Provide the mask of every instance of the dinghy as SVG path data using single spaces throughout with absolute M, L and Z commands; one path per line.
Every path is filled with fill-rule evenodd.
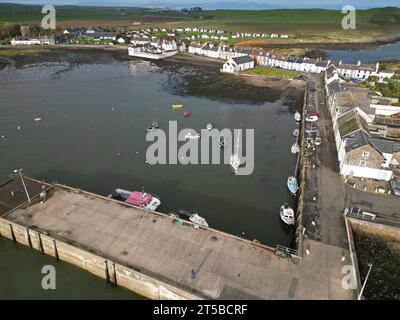
M 298 190 L 299 189 L 298 184 L 296 177 L 292 176 L 290 176 L 289 178 L 288 176 L 287 185 L 288 189 L 291 195 L 295 196 Z
M 294 225 L 295 222 L 294 211 L 286 202 L 285 204 L 281 206 L 280 211 L 280 216 L 282 221 L 288 225 Z
M 294 144 L 293 144 L 291 148 L 291 152 L 292 154 L 296 154 L 300 152 L 300 148 L 298 144 L 296 143 Z

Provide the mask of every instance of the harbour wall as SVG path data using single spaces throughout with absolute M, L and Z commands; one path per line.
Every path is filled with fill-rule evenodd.
M 24 245 L 60 260 L 71 264 L 81 268 L 95 275 L 104 279 L 114 285 L 119 285 L 147 298 L 157 300 L 199 300 L 207 298 L 200 295 L 164 282 L 154 277 L 147 275 L 132 267 L 126 266 L 100 255 L 80 247 L 78 244 L 68 243 L 55 238 L 48 234 L 39 231 L 34 227 L 29 228 L 25 226 L 15 223 L 4 218 L 0 218 L 0 236 L 7 238 L 17 243 Z
M 304 119 L 307 112 L 308 98 L 308 81 L 307 84 L 304 95 L 302 112 L 302 118 L 299 130 L 299 137 L 298 142 L 301 148 L 298 157 L 295 173 L 298 179 L 299 183 L 299 189 L 297 199 L 296 221 L 295 226 L 295 248 L 297 253 L 301 258 L 303 255 L 303 213 L 305 205 L 304 201 L 304 197 L 306 186 L 306 159 L 305 155 L 306 151 L 305 139 L 305 123 Z

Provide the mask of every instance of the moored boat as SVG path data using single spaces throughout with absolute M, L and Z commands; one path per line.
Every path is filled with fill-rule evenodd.
M 287 185 L 288 189 L 291 195 L 295 196 L 298 191 L 299 187 L 298 188 L 298 183 L 296 177 L 292 176 L 290 176 L 289 178 L 288 176 Z
M 241 164 L 241 161 L 238 153 L 239 147 L 239 140 L 240 136 L 238 134 L 237 138 L 237 142 L 235 152 L 230 158 L 230 165 L 234 172 L 234 174 L 237 174 L 239 168 Z
M 149 132 L 151 132 L 159 128 L 159 126 L 157 122 L 153 122 L 151 126 L 150 126 L 145 129 Z
M 210 131 L 214 128 L 213 127 L 211 123 L 209 123 L 206 125 L 206 129 L 209 131 Z
M 298 122 L 302 121 L 301 120 L 301 114 L 300 113 L 296 111 L 295 116 L 294 114 L 294 119 Z
M 154 211 L 159 207 L 161 203 L 160 199 L 156 196 L 148 193 L 143 192 L 135 191 L 134 192 L 121 189 L 116 189 L 113 193 L 109 195 L 109 198 L 139 207 L 149 210 Z
M 182 108 L 185 107 L 181 104 L 172 104 L 171 107 L 173 110 Z
M 299 133 L 299 129 L 295 129 L 293 132 L 293 135 L 294 137 L 298 137 Z
M 206 220 L 202 217 L 196 213 L 192 213 L 181 209 L 177 212 L 174 212 L 170 214 L 171 216 L 182 219 L 188 221 L 190 221 L 196 225 L 198 225 L 202 227 L 209 227 L 209 226 Z
M 188 132 L 185 136 L 185 140 L 190 140 L 199 139 L 200 137 L 200 135 L 196 133 L 197 134 L 193 134 L 189 132 L 189 134 Z
M 298 144 L 296 143 L 294 144 L 293 144 L 291 148 L 291 152 L 292 154 L 296 154 L 300 152 L 300 148 Z
M 222 150 L 225 146 L 225 143 L 224 136 L 220 136 L 219 141 L 218 139 L 220 146 L 220 147 Z
M 286 203 L 280 207 L 280 216 L 282 221 L 288 225 L 294 225 L 295 221 L 294 210 Z

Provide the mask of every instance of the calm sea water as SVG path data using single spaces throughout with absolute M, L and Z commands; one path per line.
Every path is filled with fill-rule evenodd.
M 290 246 L 292 241 L 292 231 L 282 224 L 279 218 L 279 208 L 283 202 L 291 201 L 286 188 L 286 178 L 294 172 L 295 159 L 289 151 L 294 140 L 292 132 L 297 126 L 287 106 L 280 100 L 273 103 L 250 104 L 191 96 L 181 96 L 168 90 L 169 72 L 147 62 L 130 61 L 96 65 L 81 65 L 62 73 L 55 68 L 41 67 L 18 70 L 7 69 L 0 72 L 0 138 L 3 134 L 6 139 L 0 139 L 0 177 L 6 178 L 13 169 L 23 167 L 26 175 L 49 181 L 56 179 L 62 183 L 104 195 L 108 194 L 117 187 L 132 190 L 145 190 L 159 195 L 163 201 L 159 211 L 166 212 L 181 209 L 198 211 L 212 227 L 234 234 L 244 232 L 247 238 L 256 239 L 271 246 L 280 245 Z M 203 129 L 209 121 L 217 128 L 255 129 L 255 166 L 253 174 L 248 176 L 234 176 L 228 165 L 161 165 L 151 166 L 146 163 L 145 152 L 150 143 L 145 141 L 146 129 L 154 120 L 159 123 L 161 128 L 167 130 L 169 120 L 177 120 L 179 128 Z M 0 298 L 15 297 L 51 297 L 38 287 L 38 276 L 42 265 L 54 260 L 3 239 L 0 243 Z M 66 264 L 57 263 L 61 283 L 58 287 L 58 297 L 107 298 L 136 298 L 122 289 L 106 285 L 104 281 Z M 183 110 L 173 111 L 169 106 L 174 103 L 184 104 L 186 109 L 193 112 L 189 118 L 183 117 Z M 34 122 L 35 117 L 43 117 L 43 122 Z M 77 294 L 75 288 L 78 284 L 81 291 Z
M 341 60 L 346 63 L 357 63 L 360 59 L 364 63 L 372 63 L 380 61 L 400 60 L 400 41 L 395 43 L 389 44 L 377 47 L 371 49 L 361 50 L 324 50 L 327 54 L 329 59 L 336 60 Z

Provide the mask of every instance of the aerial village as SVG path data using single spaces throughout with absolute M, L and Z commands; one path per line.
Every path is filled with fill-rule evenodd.
M 252 39 L 271 39 L 290 38 L 288 34 L 243 33 L 193 27 L 171 29 L 161 28 L 152 28 L 128 30 L 121 28 L 111 31 L 101 27 L 89 29 L 83 28 L 65 29 L 61 36 L 40 35 L 36 37 L 29 37 L 29 27 L 21 28 L 22 37 L 11 40 L 13 46 L 26 45 L 83 44 L 108 45 L 127 45 L 129 55 L 151 59 L 162 59 L 183 52 L 190 55 L 221 60 L 224 62 L 220 71 L 228 74 L 238 73 L 258 67 L 296 71 L 306 78 L 307 73 L 324 74 L 329 107 L 332 118 L 341 173 L 349 184 L 367 189 L 364 179 L 372 179 L 378 181 L 391 182 L 393 191 L 390 187 L 374 187 L 374 191 L 400 194 L 400 184 L 394 176 L 400 165 L 400 109 L 398 99 L 386 97 L 359 84 L 362 82 L 383 83 L 394 76 L 394 71 L 381 69 L 379 63 L 373 64 L 350 64 L 337 61 L 278 55 L 271 52 L 250 48 L 238 47 L 228 41 Z

